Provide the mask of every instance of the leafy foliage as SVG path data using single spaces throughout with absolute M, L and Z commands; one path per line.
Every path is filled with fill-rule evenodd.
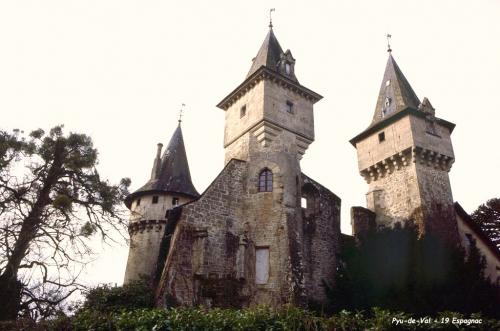
M 122 216 L 121 202 L 127 192 L 130 179 L 123 179 L 119 185 L 113 185 L 100 177 L 96 169 L 98 154 L 89 135 L 74 133 L 64 134 L 62 126 L 56 126 L 47 133 L 40 128 L 27 135 L 17 129 L 12 133 L 0 131 L 0 320 L 14 318 L 19 314 L 25 317 L 38 318 L 47 318 L 61 312 L 61 303 L 73 292 L 84 287 L 78 281 L 78 275 L 91 256 L 89 240 L 93 234 L 99 233 L 103 240 L 110 240 L 110 230 L 124 231 L 126 225 Z
M 88 291 L 85 296 L 86 300 L 82 308 L 84 310 L 93 310 L 101 312 L 115 312 L 126 309 L 154 308 L 154 297 L 152 288 L 149 281 L 146 278 L 141 280 L 132 282 L 123 286 L 115 287 L 104 285 L 97 287 Z
M 415 229 L 397 227 L 393 229 L 385 229 L 370 232 L 359 238 L 358 243 L 344 248 L 342 257 L 344 264 L 338 273 L 335 287 L 328 287 L 328 292 L 334 312 L 344 309 L 351 310 L 365 310 L 375 307 L 392 310 L 398 310 L 419 315 L 429 315 L 439 311 L 450 310 L 468 314 L 479 311 L 489 316 L 499 316 L 499 291 L 498 286 L 491 285 L 484 276 L 485 261 L 473 243 L 468 255 L 462 250 L 450 245 L 431 235 L 419 237 Z
M 488 238 L 492 241 L 500 252 L 500 198 L 495 198 L 489 200 L 485 203 L 479 206 L 475 212 L 470 216 L 481 228 Z
M 499 330 L 500 324 L 498 320 L 486 319 L 479 315 L 466 316 L 455 312 L 443 312 L 434 317 L 429 324 L 395 324 L 394 319 L 408 320 L 411 316 L 406 313 L 389 311 L 375 308 L 368 312 L 356 312 L 342 311 L 332 316 L 317 316 L 308 311 L 291 306 L 287 306 L 276 310 L 265 307 L 257 307 L 240 310 L 226 309 L 214 309 L 210 310 L 190 308 L 178 308 L 167 310 L 149 309 L 124 310 L 112 312 L 103 312 L 87 309 L 70 318 L 64 317 L 50 321 L 43 321 L 39 323 L 24 320 L 0 323 L 0 331 L 23 330 L 50 330 L 61 331 L 65 330 L 122 331 L 147 331 L 151 330 L 160 331 L 304 331 L 318 331 L 341 330 L 345 331 L 366 330 Z M 481 324 L 459 325 L 451 323 L 453 318 L 466 318 L 481 319 Z M 448 322 L 442 323 L 447 318 Z

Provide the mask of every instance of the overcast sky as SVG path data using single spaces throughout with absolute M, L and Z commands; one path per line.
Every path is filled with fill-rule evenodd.
M 387 58 L 385 34 L 392 34 L 393 55 L 420 99 L 427 96 L 436 109 L 436 115 L 457 125 L 452 137 L 456 160 L 450 174 L 454 198 L 470 213 L 488 198 L 499 197 L 500 175 L 499 131 L 500 109 L 500 1 L 387 1 L 208 1 L 46 0 L 42 1 L 0 1 L 0 94 L 1 130 L 18 128 L 27 131 L 40 127 L 46 129 L 63 123 L 67 130 L 90 134 L 100 153 L 99 172 L 115 183 L 123 176 L 132 178 L 132 191 L 144 184 L 149 178 L 157 142 L 167 143 L 175 128 L 181 103 L 186 103 L 183 130 L 193 182 L 201 193 L 223 168 L 223 140 L 224 112 L 214 106 L 242 82 L 268 30 L 268 9 L 274 7 L 274 31 L 283 49 L 290 49 L 296 60 L 296 75 L 303 85 L 324 96 L 315 106 L 315 126 L 316 140 L 309 148 L 301 163 L 303 171 L 342 198 L 342 231 L 350 233 L 349 208 L 355 205 L 365 206 L 366 182 L 359 176 L 355 149 L 347 142 L 370 124 Z M 87 274 L 88 281 L 122 283 L 128 250 L 125 245 L 106 249 Z

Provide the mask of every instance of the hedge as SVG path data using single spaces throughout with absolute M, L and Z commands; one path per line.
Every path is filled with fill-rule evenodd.
M 289 306 L 276 310 L 266 307 L 258 307 L 239 310 L 233 309 L 211 309 L 179 308 L 167 310 L 157 309 L 147 309 L 125 310 L 118 312 L 104 312 L 87 309 L 79 312 L 74 316 L 36 323 L 28 320 L 22 320 L 0 323 L 0 331 L 23 330 L 37 331 L 48 330 L 60 331 L 67 330 L 104 331 L 112 330 L 121 331 L 220 331 L 294 331 L 361 330 L 500 330 L 500 321 L 483 318 L 478 314 L 466 317 L 458 313 L 450 312 L 441 313 L 430 319 L 428 323 L 419 322 L 421 317 L 413 317 L 401 312 L 396 313 L 376 308 L 369 312 L 354 312 L 342 311 L 332 316 L 319 316 L 310 311 Z M 404 320 L 403 324 L 396 324 L 393 319 Z M 481 320 L 481 324 L 463 324 Z

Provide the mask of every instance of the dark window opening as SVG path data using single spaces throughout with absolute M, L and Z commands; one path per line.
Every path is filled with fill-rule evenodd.
M 258 186 L 259 192 L 272 192 L 273 186 L 273 174 L 271 170 L 266 168 L 267 169 L 262 170 L 259 175 L 259 184 Z
M 179 198 L 175 197 L 173 197 L 172 200 L 172 206 L 178 206 L 179 204 Z
M 293 103 L 290 101 L 286 101 L 286 111 L 289 113 L 293 113 Z
M 141 202 L 141 200 L 139 197 L 136 202 L 136 206 L 139 206 Z
M 153 196 L 152 201 L 153 204 L 157 204 L 159 200 L 159 197 L 157 196 Z
M 246 105 L 243 105 L 240 109 L 240 118 L 244 117 L 246 114 Z
M 381 142 L 385 141 L 385 132 L 381 132 L 378 134 L 378 138 L 379 142 Z

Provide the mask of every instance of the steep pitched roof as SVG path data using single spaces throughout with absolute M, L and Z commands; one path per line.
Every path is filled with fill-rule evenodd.
M 356 147 L 356 143 L 373 133 L 407 115 L 412 115 L 425 118 L 430 112 L 433 116 L 435 112 L 430 102 L 426 99 L 421 103 L 404 75 L 390 52 L 385 70 L 376 105 L 372 121 L 368 128 L 350 140 L 351 144 Z M 456 125 L 440 118 L 435 119 L 441 125 L 449 129 L 451 133 Z
M 261 66 L 265 66 L 273 70 L 277 70 L 277 66 L 282 54 L 284 53 L 274 33 L 272 28 L 270 28 L 268 33 L 256 56 L 253 60 L 253 63 L 247 75 L 247 78 L 257 71 Z
M 149 193 L 161 192 L 166 193 L 176 193 L 186 195 L 195 198 L 199 196 L 192 182 L 184 144 L 182 132 L 180 124 L 179 124 L 161 158 L 160 159 L 161 145 L 159 145 L 158 153 L 154 163 L 150 180 L 143 186 L 125 198 L 125 203 L 129 209 L 133 198 Z
M 390 52 L 389 56 L 381 85 L 373 118 L 372 125 L 377 122 L 381 121 L 385 118 L 403 110 L 407 108 L 418 109 L 420 102 L 418 98 Z

